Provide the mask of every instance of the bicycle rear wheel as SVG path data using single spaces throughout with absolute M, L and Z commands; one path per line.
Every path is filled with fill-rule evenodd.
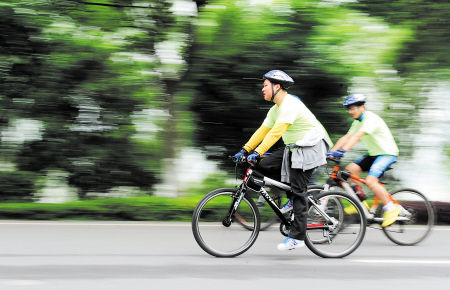
M 308 213 L 308 220 L 305 243 L 312 252 L 319 256 L 326 258 L 339 258 L 347 256 L 356 250 L 360 245 L 364 238 L 366 229 L 366 218 L 363 210 L 359 202 L 346 193 L 338 191 L 327 191 L 318 193 L 314 198 L 315 205 L 311 204 Z M 341 208 L 353 207 L 352 214 L 348 214 Z M 319 207 L 329 217 L 335 222 L 328 221 L 325 215 L 320 212 Z M 325 209 L 320 205 L 323 200 L 327 201 Z M 329 208 L 334 210 L 326 209 Z
M 432 205 L 424 195 L 416 190 L 407 188 L 394 191 L 391 195 L 402 207 L 402 211 L 397 221 L 390 226 L 383 228 L 383 231 L 389 240 L 400 245 L 414 245 L 420 242 L 427 237 L 431 230 L 434 223 L 435 214 Z
M 213 191 L 204 196 L 197 205 L 193 213 L 192 224 L 192 228 L 195 239 L 201 248 L 208 253 L 217 257 L 232 257 L 240 255 L 249 249 L 253 244 L 258 236 L 260 225 L 259 211 L 254 202 L 251 198 L 244 196 L 237 209 L 239 216 L 245 218 L 248 229 L 242 227 L 242 225 L 236 222 L 236 216 L 232 217 L 232 221 L 230 225 L 224 225 L 223 221 L 228 215 L 238 190 L 234 188 L 222 188 Z

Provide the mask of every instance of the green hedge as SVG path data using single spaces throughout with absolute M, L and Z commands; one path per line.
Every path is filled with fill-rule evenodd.
M 187 197 L 179 198 L 167 198 L 151 196 L 147 197 L 119 198 L 109 198 L 90 200 L 69 202 L 57 204 L 43 203 L 6 203 L 0 204 L 0 219 L 27 219 L 48 220 L 67 219 L 90 220 L 136 220 L 159 221 L 189 221 L 196 205 L 202 196 Z

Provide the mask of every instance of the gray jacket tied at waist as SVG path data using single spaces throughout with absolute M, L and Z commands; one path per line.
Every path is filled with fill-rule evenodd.
M 312 146 L 299 146 L 295 144 L 290 144 L 285 147 L 283 158 L 281 173 L 281 182 L 289 182 L 290 180 L 289 176 L 290 168 L 299 169 L 303 169 L 303 171 L 309 170 L 320 166 L 326 164 L 326 155 L 329 149 L 329 145 L 325 139 L 319 140 L 319 142 Z M 292 152 L 292 154 L 288 153 Z

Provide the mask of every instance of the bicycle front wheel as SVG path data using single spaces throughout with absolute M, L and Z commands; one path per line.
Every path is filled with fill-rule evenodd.
M 314 204 L 310 204 L 310 208 L 308 211 L 308 219 L 305 243 L 312 252 L 319 256 L 326 258 L 339 258 L 347 256 L 356 250 L 360 245 L 364 238 L 366 229 L 366 218 L 363 210 L 359 202 L 345 192 L 335 191 L 322 191 L 313 197 Z M 342 210 L 343 208 L 349 210 Z
M 236 222 L 236 215 L 232 217 L 231 224 L 224 223 L 224 220 L 229 216 L 230 210 L 235 200 L 237 189 L 229 188 L 222 188 L 213 191 L 204 196 L 200 201 L 193 212 L 192 225 L 193 234 L 197 243 L 203 250 L 212 255 L 218 257 L 232 257 L 240 255 L 249 249 L 256 240 L 260 227 L 260 220 L 258 208 L 252 199 L 246 196 L 241 201 L 236 211 L 240 217 L 245 218 L 246 222 L 247 228 L 242 227 L 242 225 Z
M 416 190 L 412 189 L 401 189 L 391 193 L 392 197 L 402 206 L 402 210 L 396 222 L 390 226 L 383 228 L 383 231 L 389 240 L 400 245 L 414 245 L 425 239 L 430 232 L 434 223 L 434 213 L 433 206 L 423 194 Z

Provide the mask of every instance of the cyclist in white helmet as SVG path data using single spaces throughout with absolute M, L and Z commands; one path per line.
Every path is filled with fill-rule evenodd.
M 351 94 L 345 99 L 344 106 L 354 120 L 347 134 L 340 138 L 330 152 L 328 152 L 328 156 L 336 157 L 340 158 L 357 143 L 361 140 L 368 147 L 368 153 L 357 159 L 345 168 L 353 174 L 358 175 L 364 171 L 368 171 L 368 175 L 366 179 L 366 184 L 372 191 L 384 204 L 383 211 L 384 210 L 382 227 L 388 226 L 395 222 L 401 211 L 401 207 L 393 203 L 390 199 L 387 190 L 378 182 L 379 178 L 387 169 L 392 164 L 396 162 L 399 151 L 395 141 L 386 123 L 376 114 L 366 109 L 365 105 L 366 97 L 361 94 Z
M 293 79 L 283 71 L 273 70 L 265 73 L 262 91 L 264 99 L 275 103 L 271 108 L 262 124 L 243 147 L 241 151 L 234 156 L 235 160 L 247 156 L 247 161 L 253 164 L 257 164 L 258 168 L 262 173 L 275 179 L 290 183 L 293 193 L 291 197 L 292 203 L 284 206 L 293 207 L 294 217 L 293 226 L 290 230 L 289 235 L 283 242 L 278 245 L 278 250 L 289 250 L 304 246 L 304 241 L 306 233 L 307 211 L 307 200 L 306 195 L 308 182 L 314 169 L 326 163 L 326 154 L 331 145 L 331 141 L 322 125 L 299 98 L 287 92 L 287 88 L 294 83 Z M 260 159 L 262 155 L 270 149 L 281 137 L 286 146 L 273 151 L 268 157 Z

